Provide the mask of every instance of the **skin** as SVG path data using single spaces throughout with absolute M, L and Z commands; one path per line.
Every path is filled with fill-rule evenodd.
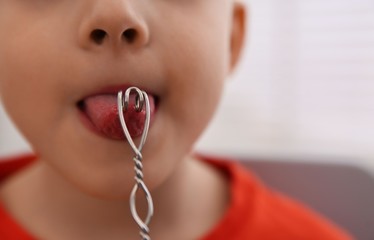
M 0 196 L 5 207 L 27 230 L 42 239 L 139 239 L 138 230 L 131 217 L 128 208 L 128 197 L 134 183 L 132 152 L 129 146 L 123 142 L 106 139 L 87 129 L 80 121 L 77 102 L 104 87 L 127 84 L 146 89 L 160 98 L 160 104 L 143 151 L 145 180 L 152 193 L 156 209 L 155 215 L 150 226 L 152 239 L 195 239 L 207 232 L 222 217 L 229 201 L 227 181 L 221 173 L 191 156 L 193 145 L 212 117 L 219 102 L 226 77 L 231 72 L 237 61 L 242 47 L 244 33 L 245 11 L 242 3 L 231 0 L 105 0 L 60 0 L 56 1 L 36 0 L 0 0 L 0 95 L 7 112 L 39 157 L 39 161 L 6 182 L 0 189 Z M 93 37 L 93 32 L 98 29 L 106 34 L 103 38 Z M 132 33 L 132 37 L 123 37 L 123 32 Z

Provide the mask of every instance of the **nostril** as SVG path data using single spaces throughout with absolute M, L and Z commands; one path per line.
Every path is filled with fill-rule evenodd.
M 123 32 L 123 36 L 128 43 L 130 43 L 134 42 L 134 41 L 136 37 L 137 33 L 135 29 L 130 28 Z
M 92 31 L 90 36 L 93 41 L 98 44 L 102 44 L 102 43 L 107 35 L 107 34 L 104 30 L 98 29 L 96 29 Z

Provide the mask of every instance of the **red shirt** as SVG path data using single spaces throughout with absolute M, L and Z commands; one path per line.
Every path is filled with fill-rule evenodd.
M 344 232 L 325 219 L 298 203 L 280 194 L 268 189 L 259 181 L 246 170 L 236 163 L 211 159 L 206 159 L 210 164 L 226 173 L 230 181 L 231 189 L 231 203 L 224 216 L 214 228 L 200 240 L 268 240 L 272 239 L 289 240 L 341 240 L 352 239 L 349 235 Z M 0 202 L 0 239 L 5 240 L 34 240 L 36 239 L 24 230 L 6 211 Z M 0 161 L 0 184 L 9 176 L 20 170 L 36 158 L 30 156 L 10 160 Z

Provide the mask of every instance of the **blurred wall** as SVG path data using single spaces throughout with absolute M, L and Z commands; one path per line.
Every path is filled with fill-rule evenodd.
M 0 156 L 6 156 L 15 154 L 19 154 L 26 153 L 31 151 L 29 145 L 23 138 L 19 133 L 11 121 L 7 116 L 2 107 L 0 101 Z
M 296 161 L 325 160 L 354 164 L 374 171 L 374 0 L 251 0 L 247 44 L 241 64 L 228 82 L 224 98 L 214 121 L 197 145 L 197 149 L 204 153 L 257 158 L 291 159 Z M 0 108 L 0 155 L 11 154 L 21 151 L 29 151 L 28 145 L 16 132 Z
M 241 65 L 228 84 L 225 98 L 214 122 L 198 146 L 203 152 L 264 158 L 281 158 L 298 160 L 327 160 L 355 164 L 374 171 L 374 0 L 251 0 L 250 7 L 249 32 L 246 49 Z

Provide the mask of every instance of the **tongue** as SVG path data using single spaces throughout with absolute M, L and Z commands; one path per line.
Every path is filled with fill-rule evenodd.
M 85 107 L 84 111 L 93 124 L 96 129 L 101 133 L 110 138 L 115 139 L 123 139 L 125 138 L 122 127 L 120 123 L 119 118 L 117 104 L 117 97 L 114 95 L 98 95 L 85 99 Z M 134 138 L 141 136 L 144 128 L 145 120 L 145 111 L 144 107 L 140 113 L 135 110 L 135 96 L 130 96 L 130 102 L 128 108 L 126 112 L 124 110 L 124 115 L 128 130 L 131 136 Z M 149 96 L 151 115 L 151 120 L 154 113 L 155 108 L 154 99 L 150 94 Z

